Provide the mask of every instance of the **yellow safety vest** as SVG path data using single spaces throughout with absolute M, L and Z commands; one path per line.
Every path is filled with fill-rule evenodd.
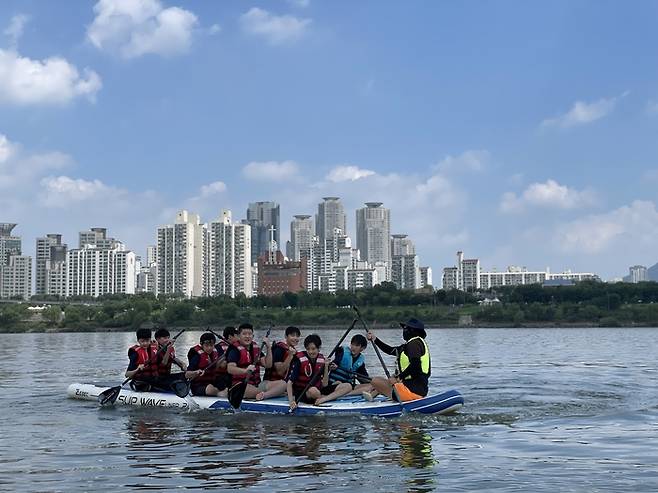
M 420 339 L 424 345 L 425 351 L 421 358 L 421 370 L 425 375 L 429 375 L 431 367 L 430 356 L 429 348 L 426 342 L 422 337 L 416 336 L 407 341 L 407 344 L 415 339 Z M 404 351 L 402 351 L 399 356 L 399 366 L 400 372 L 404 372 L 410 364 L 410 360 Z M 412 376 L 406 376 L 404 380 L 408 380 L 412 378 Z

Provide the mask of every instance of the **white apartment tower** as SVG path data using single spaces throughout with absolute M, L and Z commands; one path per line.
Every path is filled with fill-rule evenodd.
M 322 203 L 318 204 L 318 212 L 316 216 L 316 234 L 320 239 L 321 244 L 327 239 L 332 237 L 335 229 L 337 228 L 344 232 L 346 231 L 346 217 L 343 205 L 340 201 L 340 197 L 324 197 Z
M 239 292 L 251 297 L 253 293 L 252 262 L 251 248 L 252 242 L 250 224 L 232 223 L 231 211 L 224 209 L 220 218 L 210 223 L 207 232 L 207 281 L 205 293 L 209 296 L 227 295 L 234 298 Z
M 295 215 L 293 220 L 290 225 L 290 248 L 286 253 L 290 260 L 295 261 L 300 261 L 300 251 L 305 250 L 311 247 L 314 234 L 314 227 L 313 220 L 310 215 Z
M 21 255 L 21 238 L 17 236 L 12 236 L 12 231 L 16 224 L 12 223 L 0 223 L 0 298 L 15 298 L 19 297 L 26 300 L 30 298 L 32 290 L 32 257 Z
M 386 280 L 390 280 L 391 251 L 390 234 L 390 209 L 384 208 L 382 202 L 367 202 L 365 208 L 357 209 L 356 214 L 356 220 L 357 248 L 360 250 L 362 258 L 372 264 L 376 264 L 377 262 L 386 263 L 388 267 Z
M 391 281 L 395 284 L 398 289 L 417 289 L 421 287 L 420 269 L 418 257 L 415 252 L 415 244 L 404 234 L 394 234 L 390 241 L 392 255 L 391 266 Z
M 66 296 L 89 296 L 96 297 L 108 294 L 134 294 L 136 290 L 136 258 L 134 252 L 125 250 L 125 245 L 115 240 L 112 248 L 105 248 L 105 243 L 101 242 L 101 246 L 85 243 L 83 248 L 69 250 L 67 254 L 66 269 Z
M 158 227 L 157 248 L 157 277 L 157 293 L 162 294 L 175 294 L 190 297 L 202 296 L 204 287 L 204 251 L 205 231 L 198 215 L 190 213 L 186 210 L 182 210 L 177 213 L 174 224 Z

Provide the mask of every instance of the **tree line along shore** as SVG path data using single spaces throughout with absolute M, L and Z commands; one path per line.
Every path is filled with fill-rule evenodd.
M 621 283 L 613 284 L 585 281 L 572 286 L 543 287 L 539 285 L 509 286 L 476 293 L 427 289 L 420 291 L 399 290 L 391 283 L 383 283 L 370 289 L 332 293 L 311 292 L 289 293 L 270 297 L 262 296 L 229 298 L 224 296 L 187 299 L 172 296 L 134 295 L 109 295 L 99 298 L 81 298 L 62 300 L 35 297 L 29 302 L 0 304 L 0 332 L 127 330 L 153 326 L 190 327 L 224 326 L 247 320 L 257 326 L 273 325 L 278 326 L 297 325 L 307 327 L 343 327 L 353 319 L 352 303 L 359 306 L 365 319 L 379 327 L 396 326 L 397 322 L 413 317 L 419 318 L 431 327 L 492 326 L 522 327 L 563 326 L 658 326 L 658 283 L 648 282 L 635 284 Z

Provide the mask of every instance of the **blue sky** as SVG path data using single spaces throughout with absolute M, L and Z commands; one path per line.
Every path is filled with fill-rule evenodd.
M 293 214 L 314 213 L 322 196 L 339 195 L 346 203 L 350 233 L 354 228 L 354 209 L 367 201 L 381 201 L 392 210 L 393 233 L 407 233 L 415 240 L 422 265 L 431 265 L 437 285 L 442 267 L 452 265 L 457 249 L 481 260 L 484 269 L 521 265 L 533 269 L 595 271 L 607 279 L 625 274 L 629 265 L 658 263 L 658 138 L 658 2 L 321 2 L 317 0 L 207 2 L 103 0 L 99 2 L 3 1 L 0 8 L 0 221 L 17 222 L 26 253 L 33 253 L 35 236 L 61 231 L 70 245 L 77 244 L 77 231 L 102 225 L 140 254 L 154 239 L 157 226 L 172 221 L 176 210 L 186 208 L 211 221 L 226 207 L 240 220 L 249 201 L 276 200 L 281 204 L 284 241 Z

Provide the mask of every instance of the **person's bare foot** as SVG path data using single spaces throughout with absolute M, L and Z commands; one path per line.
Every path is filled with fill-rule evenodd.
M 260 401 L 264 399 L 264 392 L 258 392 L 255 397 L 257 401 Z
M 362 391 L 362 397 L 367 401 L 372 402 L 374 399 L 373 394 L 372 396 L 371 392 L 364 391 L 363 393 Z
M 316 400 L 314 404 L 316 406 L 318 406 L 324 404 L 326 402 L 326 398 L 324 397 L 322 397 L 317 399 Z

